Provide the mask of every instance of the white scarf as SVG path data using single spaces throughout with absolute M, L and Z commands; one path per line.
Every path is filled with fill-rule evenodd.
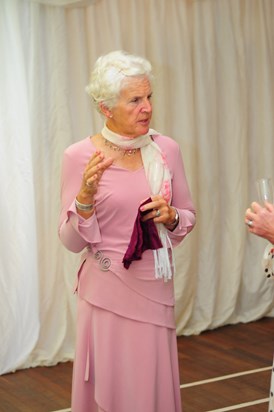
M 146 176 L 149 183 L 152 195 L 160 194 L 170 203 L 172 195 L 171 176 L 165 157 L 160 148 L 151 138 L 150 136 L 154 134 L 159 134 L 154 130 L 150 128 L 148 134 L 139 136 L 134 138 L 119 135 L 111 131 L 105 124 L 101 133 L 104 138 L 115 145 L 124 150 L 131 150 L 140 148 L 141 154 Z M 166 281 L 172 278 L 172 275 L 175 271 L 173 251 L 172 245 L 166 227 L 161 223 L 156 224 L 159 236 L 163 246 L 161 249 L 153 250 L 155 265 L 155 276 L 157 279 L 162 278 Z M 169 257 L 169 249 L 172 251 Z

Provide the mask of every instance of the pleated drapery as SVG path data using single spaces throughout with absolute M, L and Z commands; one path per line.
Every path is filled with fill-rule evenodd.
M 0 50 L 2 55 L 0 69 L 0 175 L 2 192 L 0 206 L 1 231 L 0 290 L 0 373 L 37 365 L 50 365 L 73 358 L 75 333 L 75 298 L 72 294 L 72 286 L 80 257 L 67 252 L 58 239 L 60 169 L 63 151 L 69 145 L 101 129 L 102 119 L 94 111 L 85 92 L 90 70 L 98 56 L 116 49 L 122 49 L 145 56 L 153 63 L 155 79 L 153 100 L 154 112 L 152 127 L 174 138 L 181 146 L 190 187 L 197 212 L 197 227 L 176 251 L 176 306 L 177 334 L 189 335 L 230 323 L 247 322 L 274 314 L 274 282 L 265 278 L 260 262 L 267 242 L 247 233 L 243 220 L 245 210 L 256 197 L 255 179 L 265 176 L 274 177 L 273 147 L 274 69 L 274 2 L 270 0 L 126 0 L 71 1 L 64 5 L 35 0 L 1 0 L 0 5 Z

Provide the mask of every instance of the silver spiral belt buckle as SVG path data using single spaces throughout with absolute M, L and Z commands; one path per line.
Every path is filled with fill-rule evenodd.
M 101 270 L 104 271 L 108 271 L 111 265 L 111 261 L 110 258 L 104 256 L 104 255 L 101 251 L 97 251 L 94 255 L 95 261 L 96 259 L 98 263 Z

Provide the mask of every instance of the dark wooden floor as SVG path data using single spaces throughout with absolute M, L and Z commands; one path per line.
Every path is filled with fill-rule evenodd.
M 196 336 L 178 338 L 181 391 L 183 402 L 184 412 L 211 412 L 216 411 L 267 412 L 267 399 L 269 395 L 270 373 L 274 348 L 274 318 L 265 318 L 256 322 L 223 327 L 212 331 L 208 331 Z M 68 412 L 70 408 L 70 395 L 72 364 L 70 362 L 47 368 L 39 367 L 0 376 L 0 412 L 48 412 L 57 411 Z
M 265 318 L 256 322 L 223 327 L 212 331 L 208 331 L 198 336 L 184 337 L 178 337 L 180 373 L 180 378 L 182 386 L 181 393 L 185 412 L 225 411 L 229 410 L 245 412 L 267 412 L 268 408 L 267 402 L 257 403 L 269 397 L 270 376 L 274 349 L 274 318 Z M 231 379 L 222 379 L 231 375 Z M 202 381 L 199 385 L 192 384 Z

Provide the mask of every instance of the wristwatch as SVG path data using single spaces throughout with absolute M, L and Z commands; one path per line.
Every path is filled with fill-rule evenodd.
M 175 228 L 177 225 L 179 221 L 179 214 L 176 208 L 174 206 L 173 209 L 175 209 L 176 214 L 175 215 L 174 221 L 168 225 L 168 228 L 172 229 L 176 229 Z

